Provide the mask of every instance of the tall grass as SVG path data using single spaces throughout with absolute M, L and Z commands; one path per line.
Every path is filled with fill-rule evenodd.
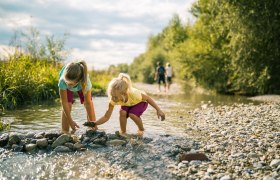
M 6 109 L 14 109 L 19 106 L 27 104 L 32 104 L 37 103 L 41 101 L 52 100 L 59 98 L 58 80 L 59 76 L 58 76 L 62 66 L 60 63 L 55 65 L 51 62 L 43 59 L 37 60 L 28 55 L 18 54 L 14 54 L 4 61 L 0 61 L 0 112 Z M 105 96 L 108 82 L 111 80 L 112 76 L 105 71 L 91 71 L 89 72 L 93 87 L 92 88 L 92 92 L 95 96 L 100 95 Z
M 54 67 L 52 64 L 45 60 L 34 60 L 31 56 L 25 55 L 20 54 L 19 56 L 15 54 L 7 60 L 0 62 L 0 109 L 13 109 L 19 105 L 28 104 L 38 102 L 44 100 L 50 100 L 54 99 L 58 97 L 58 89 L 57 84 L 60 67 Z

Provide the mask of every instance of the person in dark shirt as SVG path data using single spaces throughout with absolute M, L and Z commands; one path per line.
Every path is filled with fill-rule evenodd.
M 161 86 L 161 82 L 163 83 L 164 87 L 164 92 L 166 92 L 166 83 L 165 81 L 166 71 L 164 67 L 161 62 L 157 62 L 157 67 L 155 72 L 155 76 L 154 78 L 156 82 L 157 80 L 158 84 L 158 89 L 159 93 L 161 91 L 160 86 Z

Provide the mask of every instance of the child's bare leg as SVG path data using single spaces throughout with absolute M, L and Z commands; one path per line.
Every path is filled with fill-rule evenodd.
M 129 117 L 134 121 L 140 131 L 144 131 L 143 123 L 142 122 L 141 118 L 131 113 L 129 113 Z
M 62 122 L 61 120 L 62 126 L 62 131 L 65 132 L 69 132 L 70 125 L 65 114 L 63 110 L 62 111 L 61 115 L 62 119 Z M 72 105 L 71 103 L 69 103 L 68 102 L 70 111 L 71 113 Z
M 120 127 L 122 132 L 120 133 L 126 133 L 127 118 L 127 112 L 123 110 L 121 110 L 120 113 L 119 122 L 120 120 Z

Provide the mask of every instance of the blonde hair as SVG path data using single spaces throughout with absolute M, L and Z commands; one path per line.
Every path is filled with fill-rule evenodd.
M 121 93 L 121 94 L 129 92 L 132 86 L 131 80 L 129 75 L 124 73 L 120 73 L 118 77 L 117 78 L 113 78 L 110 82 L 107 89 L 107 93 L 109 98 L 113 97 L 112 96 L 111 93 L 116 91 Z
M 80 61 L 78 62 L 72 62 L 66 65 L 63 76 L 63 79 L 67 81 L 81 82 L 82 90 L 85 95 L 86 91 L 87 79 L 88 70 L 87 66 L 85 62 L 86 61 Z

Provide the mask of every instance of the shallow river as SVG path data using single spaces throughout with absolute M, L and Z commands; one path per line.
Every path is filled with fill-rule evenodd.
M 184 135 L 185 129 L 184 124 L 189 121 L 188 111 L 198 107 L 223 104 L 244 103 L 250 103 L 245 98 L 233 96 L 181 95 L 179 96 L 161 96 L 153 97 L 154 99 L 166 114 L 166 121 L 162 122 L 158 120 L 154 109 L 150 105 L 142 117 L 145 130 L 144 136 L 153 139 L 148 143 L 144 143 L 138 142 L 136 145 L 132 143 L 125 146 L 106 147 L 97 149 L 89 149 L 84 152 L 58 154 L 52 153 L 48 154 L 44 153 L 30 154 L 11 152 L 0 148 L 0 179 L 167 179 L 173 177 L 167 168 L 168 164 L 174 163 L 175 159 L 167 154 L 174 146 L 191 143 L 193 147 L 196 143 L 191 141 Z M 13 132 L 23 134 L 30 132 L 37 132 L 56 131 L 60 129 L 60 114 L 61 108 L 59 103 L 49 105 L 47 104 L 29 106 L 12 112 L 6 111 L 4 115 L 0 116 L 3 121 L 11 123 L 11 129 L 0 133 L 8 133 Z M 81 125 L 86 119 L 86 113 L 84 107 L 77 101 L 73 106 L 72 117 L 81 127 L 75 134 L 83 134 L 87 129 Z M 99 130 L 103 130 L 109 133 L 113 133 L 119 129 L 118 115 L 119 107 L 115 107 L 113 114 L 110 120 L 103 125 L 99 126 Z M 95 97 L 93 100 L 97 118 L 103 115 L 107 107 L 107 97 Z M 137 131 L 136 125 L 129 119 L 127 130 L 130 135 Z

